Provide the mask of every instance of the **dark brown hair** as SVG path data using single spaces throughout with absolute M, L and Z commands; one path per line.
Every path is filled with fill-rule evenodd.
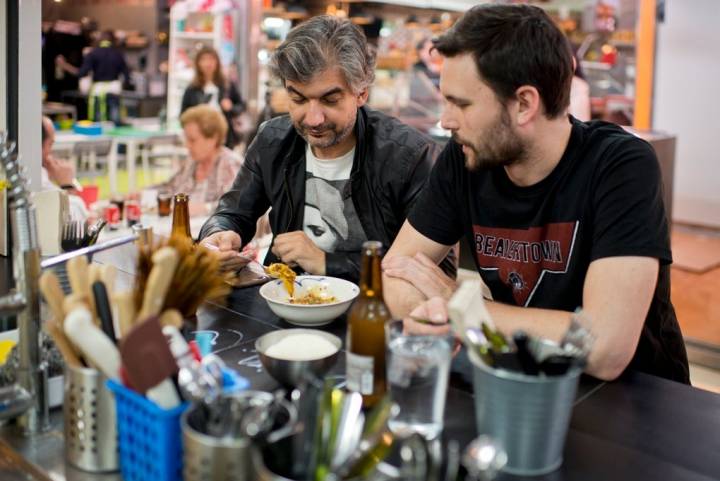
M 197 53 L 194 60 L 195 74 L 193 79 L 191 85 L 198 88 L 204 88 L 205 80 L 199 66 L 200 59 L 205 55 L 209 55 L 215 58 L 217 67 L 212 80 L 215 85 L 219 87 L 225 87 L 225 78 L 222 71 L 222 67 L 218 53 L 214 48 L 206 46 L 200 49 Z
M 472 8 L 461 17 L 452 28 L 434 42 L 434 46 L 443 56 L 452 57 L 470 52 L 482 78 L 493 90 L 500 101 L 504 103 L 513 98 L 518 88 L 529 84 L 537 89 L 544 105 L 547 118 L 555 118 L 565 113 L 569 104 L 570 88 L 573 75 L 572 50 L 565 36 L 541 8 L 527 5 L 480 5 Z

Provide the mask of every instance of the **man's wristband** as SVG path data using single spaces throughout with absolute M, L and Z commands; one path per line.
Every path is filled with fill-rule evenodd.
M 75 185 L 71 184 L 62 184 L 64 185 L 60 185 L 59 187 L 64 190 L 74 190 L 76 189 Z

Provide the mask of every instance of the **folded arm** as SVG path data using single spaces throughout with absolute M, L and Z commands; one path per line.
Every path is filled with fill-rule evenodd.
M 399 318 L 408 315 L 412 309 L 426 299 L 426 295 L 416 286 L 397 272 L 397 266 L 403 263 L 397 261 L 402 256 L 413 258 L 418 254 L 422 254 L 435 264 L 439 263 L 448 253 L 451 247 L 435 242 L 419 233 L 409 222 L 405 221 L 399 233 L 385 257 L 383 264 L 383 277 L 384 299 L 394 317 Z M 434 282 L 429 276 L 424 282 Z

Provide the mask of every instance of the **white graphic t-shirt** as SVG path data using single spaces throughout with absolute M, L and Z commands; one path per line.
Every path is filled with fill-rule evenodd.
M 338 158 L 332 159 L 317 159 L 308 144 L 306 151 L 306 186 L 303 227 L 304 231 L 320 249 L 326 252 L 359 252 L 363 242 L 367 240 L 350 195 L 349 180 L 354 158 L 355 149 Z

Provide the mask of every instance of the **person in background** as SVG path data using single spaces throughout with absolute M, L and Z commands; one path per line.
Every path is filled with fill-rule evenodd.
M 464 236 L 480 275 L 493 295 L 486 305 L 498 329 L 510 336 L 518 330 L 558 342 L 569 328 L 573 310 L 581 305 L 586 326 L 596 338 L 585 372 L 603 380 L 613 380 L 627 370 L 639 371 L 689 384 L 688 360 L 682 336 L 670 298 L 670 264 L 672 260 L 659 164 L 651 145 L 613 124 L 597 121 L 583 123 L 567 114 L 574 63 L 568 41 L 544 10 L 536 6 L 487 4 L 471 8 L 434 45 L 444 58 L 440 88 L 446 100 L 441 123 L 453 136 L 439 157 L 429 179 L 385 259 L 384 297 L 394 317 L 419 316 L 438 325 L 425 325 L 407 317 L 403 324 L 409 332 L 448 334 L 445 283 L 438 282 L 438 295 L 428 292 L 437 271 L 417 268 L 415 273 L 388 267 L 393 257 L 423 254 L 437 264 L 454 244 Z
M 361 29 L 348 20 L 330 16 L 317 16 L 294 28 L 275 52 L 271 61 L 271 70 L 282 82 L 289 96 L 289 116 L 276 117 L 263 125 L 248 150 L 246 159 L 230 191 L 221 198 L 218 208 L 199 233 L 202 243 L 218 247 L 224 267 L 238 270 L 248 262 L 237 251 L 255 235 L 256 220 L 271 207 L 269 218 L 274 237 L 265 264 L 281 261 L 313 274 L 341 277 L 357 282 L 360 271 L 360 252 L 363 241 L 377 240 L 388 246 L 392 242 L 428 175 L 438 149 L 432 140 L 395 119 L 367 108 L 368 89 L 374 78 L 374 56 Z M 447 271 L 454 275 L 455 267 L 448 258 Z
M 72 220 L 85 220 L 89 215 L 83 200 L 78 194 L 82 188 L 76 178 L 75 168 L 72 162 L 55 158 L 52 153 L 52 149 L 55 137 L 55 130 L 52 122 L 48 117 L 42 116 L 42 157 L 41 186 L 43 190 L 60 189 L 65 190 L 69 196 L 70 215 Z
M 581 62 L 574 54 L 574 74 L 572 80 L 570 92 L 570 100 L 569 113 L 574 117 L 581 121 L 587 121 L 591 120 L 591 110 L 590 87 L 585 77 Z
M 121 125 L 120 110 L 120 96 L 123 86 L 120 76 L 126 82 L 130 82 L 130 73 L 123 54 L 115 45 L 115 36 L 111 30 L 106 30 L 101 33 L 98 45 L 85 56 L 79 69 L 68 63 L 62 56 L 58 56 L 56 63 L 63 69 L 81 78 L 92 73 L 92 82 L 88 96 L 88 118 L 95 121 L 111 120 L 116 125 Z
M 439 89 L 441 64 L 434 59 L 432 54 L 433 44 L 431 37 L 424 37 L 416 46 L 416 51 L 418 60 L 413 66 L 413 70 L 417 73 L 423 73 L 436 89 Z
M 240 141 L 240 137 L 234 127 L 234 121 L 245 109 L 245 105 L 234 83 L 225 78 L 221 66 L 219 57 L 215 49 L 211 47 L 203 47 L 197 54 L 195 58 L 195 75 L 190 86 L 184 91 L 181 107 L 181 113 L 194 106 L 202 104 L 207 104 L 221 112 L 226 119 L 227 127 L 227 134 L 225 144 L 230 149 L 234 148 Z
M 174 194 L 182 192 L 190 195 L 190 215 L 204 215 L 214 208 L 215 204 L 222 194 L 228 191 L 240 168 L 241 160 L 234 152 L 224 146 L 225 138 L 228 128 L 224 117 L 215 109 L 207 105 L 198 105 L 187 110 L 181 115 L 180 120 L 189 157 L 177 173 L 166 182 L 156 187 L 162 190 L 167 190 Z

